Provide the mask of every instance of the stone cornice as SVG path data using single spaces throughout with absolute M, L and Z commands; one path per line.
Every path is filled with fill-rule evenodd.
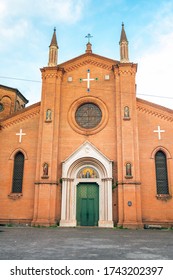
M 135 69 L 133 68 L 129 69 L 123 69 L 119 70 L 118 74 L 122 74 L 125 75 L 130 74 L 133 75 L 131 74 L 135 75 L 136 73 Z
M 147 101 L 139 100 L 141 99 L 137 98 L 137 110 L 140 112 L 153 116 L 172 122 L 173 122 L 173 110 L 168 109 L 164 107 L 151 103 Z
M 118 63 L 120 64 L 113 65 L 112 68 L 115 74 L 127 75 L 128 74 L 135 75 L 137 71 L 137 64 L 133 63 Z
M 41 102 L 37 103 L 28 107 L 28 108 L 22 110 L 14 114 L 3 120 L 2 120 L 1 124 L 1 128 L 4 129 L 9 127 L 15 124 L 17 124 L 28 119 L 32 119 L 33 118 L 40 113 L 40 103 Z
M 64 73 L 64 68 L 57 66 L 53 66 L 55 67 L 45 67 L 40 69 L 42 74 L 42 79 L 51 78 L 63 79 L 62 78 L 62 77 Z
M 88 65 L 93 65 L 97 67 L 98 67 L 111 71 L 112 67 L 111 65 L 108 65 L 97 61 L 92 59 L 86 59 L 88 60 L 84 60 L 80 62 L 67 66 L 65 69 L 66 72 L 70 72 L 75 70 L 83 66 Z
M 131 181 L 126 180 L 125 181 L 121 181 L 117 182 L 117 185 L 141 185 L 141 182 L 139 181 L 133 181 L 129 180 Z
M 36 180 L 35 185 L 59 185 L 58 181 L 37 181 Z

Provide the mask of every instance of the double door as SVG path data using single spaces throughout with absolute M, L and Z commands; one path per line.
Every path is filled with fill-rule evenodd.
M 98 225 L 99 213 L 99 188 L 97 184 L 95 183 L 80 183 L 77 187 L 77 225 L 84 226 L 96 226 Z

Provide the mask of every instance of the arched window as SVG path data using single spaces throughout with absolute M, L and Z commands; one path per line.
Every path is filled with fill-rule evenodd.
M 24 156 L 22 152 L 19 152 L 15 155 L 14 160 L 14 165 L 13 176 L 12 193 L 21 193 L 22 191 L 23 176 L 24 166 Z
M 156 174 L 156 180 L 157 190 L 157 194 L 169 194 L 168 189 L 168 183 L 167 166 L 167 161 L 165 153 L 161 151 L 158 151 L 155 156 L 155 160 Z

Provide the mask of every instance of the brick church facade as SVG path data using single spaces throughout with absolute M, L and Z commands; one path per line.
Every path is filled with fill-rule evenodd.
M 136 85 L 135 78 L 137 70 L 137 64 L 130 62 L 128 55 L 128 43 L 123 24 L 120 39 L 120 60 L 111 59 L 93 53 L 89 33 L 85 53 L 66 62 L 58 64 L 58 47 L 55 29 L 50 43 L 48 66 L 41 68 L 42 80 L 42 89 L 41 102 L 25 107 L 28 101 L 17 89 L 0 85 L 0 145 L 1 149 L 0 166 L 0 223 L 23 223 L 48 226 L 58 224 L 65 227 L 86 226 L 111 227 L 115 225 L 131 228 L 142 228 L 146 225 L 153 224 L 168 226 L 173 226 L 173 111 L 158 105 L 143 100 L 136 97 Z

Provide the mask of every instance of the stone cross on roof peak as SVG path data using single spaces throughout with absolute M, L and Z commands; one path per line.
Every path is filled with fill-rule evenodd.
M 84 37 L 87 38 L 88 38 L 88 43 L 90 43 L 90 40 L 93 36 L 89 33 Z

